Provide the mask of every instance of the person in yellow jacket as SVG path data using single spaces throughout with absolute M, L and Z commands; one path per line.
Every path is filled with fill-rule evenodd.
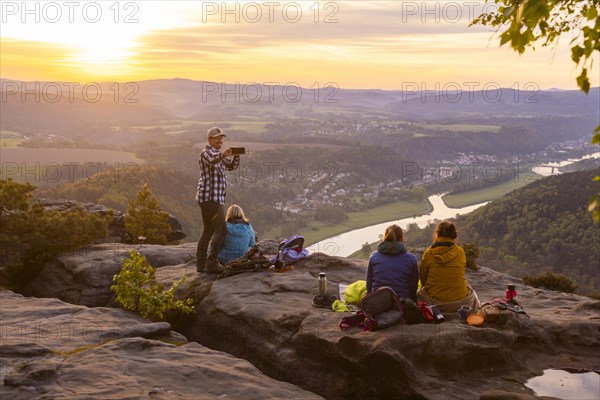
M 466 257 L 463 248 L 455 244 L 455 240 L 457 237 L 457 228 L 452 222 L 444 221 L 437 225 L 434 242 L 423 254 L 419 268 L 421 284 L 425 290 L 428 297 L 435 301 L 436 304 L 445 303 L 449 303 L 469 297 L 469 289 L 465 280 L 466 264 Z

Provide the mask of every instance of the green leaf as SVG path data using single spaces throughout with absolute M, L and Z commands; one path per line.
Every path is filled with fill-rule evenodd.
M 591 8 L 588 11 L 586 15 L 586 17 L 588 20 L 592 20 L 596 18 L 598 15 L 598 9 L 592 4 Z
M 499 37 L 501 38 L 500 45 L 501 46 L 505 44 L 510 41 L 511 41 L 511 36 L 509 32 L 505 32 Z
M 549 26 L 547 22 L 544 20 L 543 20 L 539 22 L 539 27 L 541 31 L 542 35 L 542 36 L 546 36 L 546 31 Z
M 584 51 L 584 49 L 580 46 L 576 46 L 571 48 L 572 55 L 572 59 L 575 63 L 579 63 L 580 60 L 583 55 Z
M 514 12 L 514 7 L 510 6 L 511 7 L 499 7 L 499 12 L 501 12 L 506 20 L 510 18 Z
M 577 78 L 577 83 L 579 88 L 587 94 L 589 92 L 590 86 L 590 82 L 588 77 L 587 76 L 587 70 L 585 67 Z

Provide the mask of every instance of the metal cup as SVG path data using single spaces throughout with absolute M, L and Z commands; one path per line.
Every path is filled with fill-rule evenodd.
M 458 314 L 461 320 L 466 320 L 467 318 L 470 314 L 472 310 L 472 308 L 471 307 L 467 305 L 463 305 L 458 311 Z

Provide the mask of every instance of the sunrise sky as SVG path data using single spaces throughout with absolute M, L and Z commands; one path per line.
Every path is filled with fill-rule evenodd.
M 26 2 L 1 0 L 0 77 L 27 80 L 92 82 L 97 81 L 126 81 L 175 77 L 220 82 L 297 83 L 307 87 L 315 83 L 335 82 L 339 87 L 399 89 L 407 82 L 425 83 L 427 89 L 435 89 L 435 84 L 476 82 L 482 85 L 493 82 L 505 87 L 521 88 L 530 81 L 543 90 L 553 87 L 575 89 L 576 72 L 570 57 L 569 38 L 561 38 L 561 45 L 555 49 L 541 47 L 520 56 L 507 47 L 499 48 L 498 39 L 489 28 L 468 27 L 468 23 L 484 9 L 483 1 L 267 1 L 95 1 L 30 1 Z M 598 79 L 592 78 L 592 85 L 598 85 Z

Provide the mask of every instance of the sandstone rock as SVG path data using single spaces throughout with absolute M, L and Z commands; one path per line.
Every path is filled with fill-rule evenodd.
M 197 314 L 193 322 L 179 330 L 189 339 L 247 360 L 273 378 L 291 383 L 330 399 L 387 398 L 442 399 L 477 399 L 482 396 L 534 395 L 523 383 L 546 368 L 597 368 L 597 349 L 600 344 L 600 302 L 579 296 L 523 286 L 518 279 L 483 267 L 478 271 L 467 270 L 467 277 L 483 302 L 503 297 L 507 282 L 517 284 L 519 300 L 529 317 L 504 311 L 494 323 L 486 323 L 482 328 L 468 327 L 449 314 L 447 323 L 400 326 L 377 332 L 363 332 L 355 328 L 344 332 L 337 328 L 343 315 L 312 307 L 312 300 L 317 291 L 317 277 L 320 270 L 327 273 L 330 293 L 336 292 L 338 281 L 352 282 L 366 277 L 366 261 L 331 257 L 318 253 L 297 264 L 293 271 L 282 273 L 267 271 L 246 273 L 223 279 L 195 272 L 195 243 L 178 246 L 144 246 L 147 255 L 157 268 L 157 279 L 168 286 L 184 275 L 189 279 L 179 290 L 179 296 L 193 295 L 197 302 Z M 48 271 L 39 277 L 37 290 L 58 296 L 65 291 L 71 299 L 93 303 L 94 295 L 81 296 L 84 291 L 98 290 L 94 296 L 108 298 L 110 282 L 93 287 L 87 282 L 113 277 L 116 262 L 106 255 L 85 258 L 81 256 L 62 270 L 68 271 L 72 283 L 61 282 Z M 119 335 L 112 333 L 116 339 L 129 336 L 124 328 Z M 131 335 L 143 335 L 143 329 L 136 328 Z M 121 257 L 125 257 L 129 251 L 122 249 Z M 115 249 L 107 245 L 93 248 Z
M 225 398 L 264 399 L 268 398 L 293 399 L 316 399 L 320 397 L 288 383 L 279 382 L 264 375 L 248 362 L 194 343 L 178 345 L 132 336 L 137 333 L 149 337 L 164 335 L 168 327 L 166 323 L 152 323 L 132 313 L 117 309 L 94 308 L 70 305 L 55 299 L 28 298 L 3 290 L 0 294 L 0 315 L 2 320 L 0 342 L 0 398 L 13 400 L 28 399 L 107 399 L 158 398 L 204 399 Z
M 506 393 L 519 393 L 533 396 L 532 391 L 524 387 L 524 381 L 547 368 L 576 366 L 592 368 L 598 362 L 594 352 L 600 343 L 600 315 L 595 302 L 582 297 L 522 286 L 518 287 L 521 303 L 531 317 L 504 311 L 495 323 L 479 328 L 471 327 L 454 318 L 443 324 L 402 325 L 376 332 L 363 332 L 356 328 L 343 332 L 337 328 L 343 315 L 312 307 L 312 298 L 317 292 L 317 277 L 320 270 L 327 273 L 330 291 L 335 292 L 337 282 L 364 279 L 366 272 L 366 261 L 337 258 L 317 253 L 296 265 L 295 270 L 283 274 L 269 271 L 246 273 L 212 282 L 209 289 L 198 292 L 196 321 L 181 332 L 190 339 L 248 360 L 272 377 L 290 382 L 330 399 L 389 398 L 444 399 L 478 399 L 482 393 L 494 390 Z M 507 281 L 512 283 L 517 279 L 483 268 L 478 271 L 468 271 L 467 276 L 484 302 L 503 297 Z M 200 287 L 207 279 L 201 275 L 196 285 Z M 181 274 L 190 267 L 179 266 Z
M 70 253 L 62 254 L 55 260 L 47 263 L 39 274 L 27 286 L 22 289 L 23 294 L 39 297 L 54 297 L 70 303 L 92 306 L 104 306 L 108 304 L 113 296 L 110 287 L 113 283 L 112 278 L 122 269 L 122 260 L 126 258 L 132 249 L 138 249 L 153 267 L 160 268 L 169 265 L 183 264 L 195 259 L 196 243 L 188 243 L 176 246 L 144 245 L 142 246 L 110 243 L 92 246 Z

